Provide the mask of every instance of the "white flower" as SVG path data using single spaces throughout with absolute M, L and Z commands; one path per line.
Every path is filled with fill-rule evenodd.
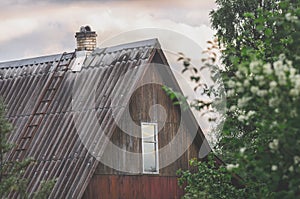
M 285 54 L 280 54 L 279 56 L 279 60 L 283 60 L 282 61 L 286 58 Z
M 256 94 L 259 90 L 260 89 L 256 86 L 251 86 L 250 91 L 254 94 Z
M 247 78 L 244 82 L 244 86 L 247 87 L 251 84 L 250 83 L 248 79 Z
M 290 79 L 294 79 L 294 77 L 296 73 L 296 69 L 294 68 L 290 68 L 289 71 L 289 77 Z
M 269 99 L 269 105 L 270 107 L 274 107 L 278 105 L 279 101 L 279 99 L 277 98 L 273 98 L 275 97 Z
M 257 94 L 259 97 L 263 97 L 267 95 L 268 93 L 268 91 L 266 90 L 259 90 L 257 93 Z
M 297 22 L 298 18 L 297 16 L 292 16 L 291 13 L 287 13 L 285 16 L 286 20 L 289 21 L 293 22 Z
M 231 97 L 234 96 L 235 92 L 233 89 L 231 89 L 226 92 L 227 97 Z
M 255 74 L 255 73 L 259 73 L 259 65 L 262 63 L 259 61 L 254 61 L 250 63 L 250 71 Z
M 298 164 L 300 161 L 300 157 L 298 156 L 294 156 L 294 164 Z
M 241 72 L 242 71 L 237 71 L 235 74 L 236 77 L 239 78 L 243 78 L 243 76 Z M 245 70 L 245 68 L 243 72 L 247 72 Z
M 251 101 L 251 97 L 243 97 L 239 99 L 238 100 L 238 106 L 239 108 L 243 107 L 247 104 L 250 99 Z
M 271 125 L 271 127 L 274 127 L 278 125 L 278 122 L 277 121 L 273 121 Z
M 290 70 L 288 66 L 287 65 L 283 65 L 283 61 L 281 60 L 279 60 L 273 63 L 274 66 L 275 74 L 276 75 L 278 79 L 278 83 L 281 85 L 285 85 L 286 83 L 286 78 L 287 80 L 286 73 L 287 72 Z
M 234 105 L 232 106 L 231 106 L 229 110 L 232 112 L 236 110 L 238 108 Z
M 242 87 L 243 86 L 241 82 L 236 82 L 236 87 Z
M 294 167 L 292 165 L 287 169 L 291 172 L 295 171 L 294 170 Z
M 289 68 L 293 67 L 292 66 L 292 61 L 289 60 L 285 60 L 285 61 Z
M 243 93 L 244 91 L 244 87 L 238 87 L 237 89 L 237 93 Z
M 286 13 L 285 17 L 288 21 L 290 19 L 291 15 L 291 13 Z
M 269 85 L 271 90 L 275 89 L 277 86 L 277 82 L 273 81 L 271 81 Z
M 285 73 L 284 72 L 280 72 L 277 74 L 278 80 L 279 85 L 286 85 L 286 78 L 287 80 Z
M 299 90 L 295 89 L 291 89 L 289 93 L 291 96 L 295 97 L 299 96 Z
M 297 117 L 298 116 L 297 111 L 296 109 L 292 109 L 290 112 L 290 116 L 293 117 Z
M 272 171 L 276 171 L 278 169 L 277 165 L 272 165 L 271 169 Z
M 289 72 L 289 68 L 285 63 L 282 67 L 282 71 L 287 72 Z
M 230 171 L 233 169 L 240 167 L 239 166 L 239 164 L 234 164 L 236 165 L 232 164 L 228 164 L 227 166 L 226 164 L 226 169 Z
M 238 118 L 239 121 L 242 122 L 249 119 L 248 118 L 248 117 L 244 115 L 239 115 Z
M 254 78 L 258 83 L 260 86 L 264 85 L 265 83 L 265 77 L 261 75 L 256 75 Z
M 245 152 L 246 148 L 247 147 L 243 147 L 241 148 L 240 149 L 240 153 L 243 154 Z
M 295 76 L 293 79 L 290 80 L 294 83 L 294 88 L 300 91 L 300 75 L 298 74 L 296 75 Z
M 256 114 L 256 112 L 252 110 L 250 110 L 247 114 L 248 117 L 250 117 Z
M 258 75 L 254 77 L 255 80 L 260 81 L 264 80 L 264 76 L 260 75 Z
M 231 80 L 230 79 L 227 83 L 228 87 L 230 88 L 234 88 L 235 86 L 235 82 Z
M 261 86 L 265 85 L 266 82 L 263 80 L 258 82 L 259 86 Z
M 272 74 L 273 70 L 270 63 L 266 63 L 268 64 L 264 64 L 263 67 L 263 71 L 264 73 L 269 75 Z
M 276 74 L 282 70 L 283 62 L 280 60 L 277 61 L 273 63 L 274 69 Z
M 277 139 L 273 139 L 273 141 L 269 143 L 269 148 L 272 150 L 277 150 L 279 146 L 279 140 Z
M 248 77 L 248 78 L 251 82 L 254 78 L 253 79 L 254 75 L 253 73 L 250 73 Z

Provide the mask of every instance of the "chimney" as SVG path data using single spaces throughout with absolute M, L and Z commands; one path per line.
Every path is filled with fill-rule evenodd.
M 75 38 L 77 39 L 77 51 L 93 51 L 96 47 L 96 39 L 97 35 L 95 31 L 91 31 L 91 28 L 88 26 L 82 26 L 79 32 L 76 32 Z

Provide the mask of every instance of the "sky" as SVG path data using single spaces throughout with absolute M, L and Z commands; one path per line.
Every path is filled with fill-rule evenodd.
M 76 44 L 74 36 L 76 31 L 78 31 L 82 25 L 90 25 L 92 29 L 98 33 L 97 43 L 100 48 L 115 36 L 132 30 L 148 28 L 167 29 L 180 33 L 191 39 L 202 48 L 205 48 L 205 44 L 207 40 L 211 40 L 213 33 L 209 26 L 209 12 L 215 7 L 214 0 L 0 0 L 0 62 L 39 56 L 60 53 L 66 51 L 72 51 L 76 48 Z M 128 41 L 142 39 L 144 38 L 135 37 L 137 38 L 128 38 Z
M 97 32 L 97 47 L 103 47 L 140 40 L 154 38 L 158 38 L 173 70 L 177 70 L 176 77 L 186 96 L 193 96 L 193 85 L 190 84 L 189 75 L 182 76 L 181 72 L 182 68 L 182 64 L 177 62 L 178 52 L 182 52 L 191 59 L 194 65 L 199 65 L 201 60 L 202 52 L 206 47 L 207 41 L 213 39 L 214 32 L 210 27 L 209 16 L 209 12 L 216 7 L 214 0 L 0 0 L 0 62 L 29 58 L 74 51 L 76 47 L 75 33 L 83 26 L 89 25 L 92 29 Z M 201 117 L 196 116 L 201 126 L 204 131 L 210 131 L 208 126 Z M 188 81 L 187 86 L 181 86 Z

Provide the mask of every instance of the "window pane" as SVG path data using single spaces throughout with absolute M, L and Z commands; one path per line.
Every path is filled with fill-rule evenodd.
M 144 171 L 149 172 L 155 172 L 157 171 L 156 162 L 156 158 L 155 143 L 144 143 Z
M 142 124 L 142 136 L 144 140 L 144 141 L 153 142 L 155 141 L 155 125 L 153 124 Z

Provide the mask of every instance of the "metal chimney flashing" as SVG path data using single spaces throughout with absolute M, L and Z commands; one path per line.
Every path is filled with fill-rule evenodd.
M 72 66 L 71 67 L 71 71 L 74 72 L 80 72 L 84 64 L 84 62 L 88 54 L 88 52 L 86 51 L 76 51 L 75 54 L 75 59 Z

